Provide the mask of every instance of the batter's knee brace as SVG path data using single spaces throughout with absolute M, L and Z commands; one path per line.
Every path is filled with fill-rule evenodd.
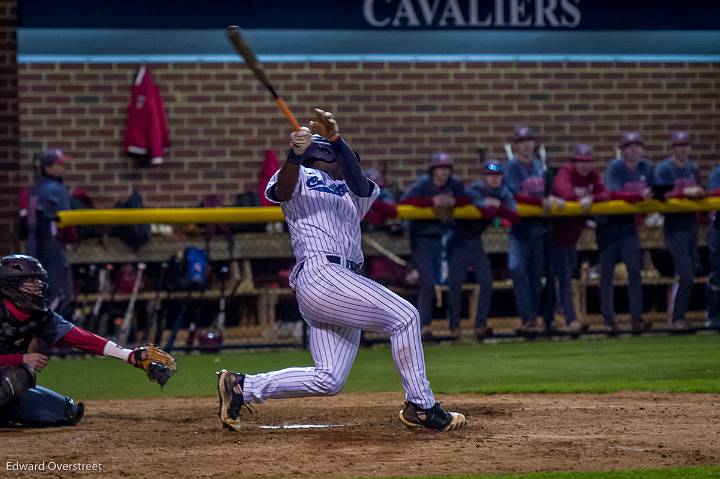
M 0 406 L 9 402 L 13 399 L 19 397 L 36 385 L 36 376 L 33 368 L 24 363 L 18 366 L 8 367 L 0 370 Z

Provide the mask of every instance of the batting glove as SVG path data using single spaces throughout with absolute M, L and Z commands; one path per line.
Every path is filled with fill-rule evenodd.
M 290 145 L 292 150 L 295 154 L 299 156 L 303 155 L 312 142 L 312 136 L 309 129 L 306 127 L 301 127 L 301 130 L 293 131 L 290 135 Z
M 333 117 L 332 113 L 315 108 L 314 110 L 316 114 L 316 121 L 310 121 L 310 125 L 312 132 L 320 135 L 331 141 L 336 140 L 339 135 L 339 128 L 337 122 Z

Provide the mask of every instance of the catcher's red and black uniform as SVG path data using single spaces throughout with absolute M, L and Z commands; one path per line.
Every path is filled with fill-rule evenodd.
M 95 354 L 101 355 L 107 340 L 73 325 L 52 311 L 27 313 L 20 310 L 7 300 L 0 302 L 0 378 L 12 368 L 22 367 L 23 357 L 34 338 L 38 338 L 51 345 L 67 345 Z M 42 426 L 71 424 L 78 414 L 78 407 L 73 400 L 41 386 L 35 386 L 10 401 L 0 405 L 0 425 L 14 424 Z

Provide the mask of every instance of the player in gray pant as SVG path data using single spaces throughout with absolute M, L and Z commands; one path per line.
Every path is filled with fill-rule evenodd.
M 677 213 L 675 214 L 666 214 L 663 227 L 666 246 L 673 259 L 673 264 L 678 283 L 678 287 L 674 300 L 672 317 L 668 319 L 670 327 L 677 329 L 686 329 L 685 316 L 689 306 L 697 262 L 698 236 L 698 227 L 695 217 L 695 213 Z M 655 180 L 656 184 L 672 186 L 672 190 L 666 194 L 666 198 L 702 198 L 705 194 L 699 183 L 699 172 L 697 164 L 689 158 L 690 144 L 687 132 L 675 130 L 672 134 L 672 144 L 673 155 L 660 163 L 655 172 Z
M 706 326 L 720 329 L 720 214 L 715 212 L 713 220 L 709 226 L 706 240 L 710 255 L 710 270 L 706 290 L 707 316 Z M 720 196 L 720 165 L 711 172 L 708 185 L 709 196 Z
M 412 261 L 419 274 L 419 283 L 418 308 L 420 313 L 423 341 L 433 340 L 431 323 L 435 294 L 435 285 L 439 283 L 439 265 L 445 240 L 448 264 L 449 304 L 448 309 L 450 319 L 449 326 L 452 337 L 459 338 L 461 334 L 460 323 L 461 288 L 467 269 L 464 259 L 464 239 L 461 232 L 457 231 L 457 222 L 452 218 L 453 208 L 469 203 L 462 182 L 451 174 L 454 162 L 451 156 L 443 152 L 436 152 L 431 157 L 428 173 L 419 177 L 415 183 L 409 187 L 401 199 L 401 203 L 421 207 L 432 207 L 439 220 L 410 221 L 410 241 L 412 253 Z
M 600 280 L 601 310 L 609 334 L 614 335 L 617 331 L 614 313 L 614 269 L 617 262 L 624 261 L 628 274 L 628 293 L 633 332 L 639 333 L 647 327 L 642 320 L 642 284 L 641 280 L 642 254 L 634 215 L 611 215 L 598 218 L 596 232 L 601 276 Z M 651 165 L 642 159 L 644 142 L 638 132 L 626 132 L 621 142 L 622 157 L 611 161 L 605 173 L 605 184 L 613 199 L 619 199 L 629 202 L 635 202 L 651 198 L 653 194 L 651 188 L 653 174 Z
M 400 421 L 408 427 L 447 431 L 465 426 L 465 418 L 461 413 L 447 412 L 436 402 L 426 375 L 418 312 L 412 305 L 386 288 L 358 273 L 363 261 L 361 245 L 360 223 L 379 193 L 379 188 L 365 176 L 360 167 L 358 156 L 340 136 L 337 124 L 330 113 L 316 109 L 317 121 L 309 123 L 315 135 L 306 127 L 291 133 L 291 149 L 284 165 L 270 180 L 266 189 L 266 198 L 280 204 L 287 221 L 297 262 L 290 276 L 290 284 L 296 295 L 300 311 L 309 328 L 311 353 L 315 364 L 311 367 L 295 367 L 259 374 L 232 373 L 226 370 L 218 371 L 219 414 L 224 427 L 233 430 L 241 428 L 239 413 L 243 405 L 263 402 L 268 399 L 335 395 L 340 391 L 347 378 L 359 346 L 361 330 L 381 331 L 389 334 L 393 359 L 398 370 L 406 398 L 405 406 L 399 413 Z
M 475 333 L 478 340 L 491 336 L 493 332 L 487 325 L 487 319 L 491 305 L 493 276 L 489 259 L 483 245 L 482 235 L 491 223 L 498 217 L 506 219 L 512 224 L 517 224 L 519 220 L 516 209 L 516 204 L 511 192 L 503 183 L 503 165 L 496 161 L 490 160 L 483 166 L 483 178 L 469 185 L 467 192 L 472 202 L 482 215 L 482 220 L 464 221 L 458 221 L 458 231 L 462 233 L 465 238 L 462 256 L 466 268 L 462 269 L 462 279 L 466 276 L 467 266 L 472 266 L 476 279 L 480 285 L 480 293 L 477 314 L 475 320 Z
M 547 274 L 545 257 L 547 230 L 545 219 L 527 217 L 512 226 L 509 236 L 508 253 L 508 266 L 512 278 L 517 310 L 521 321 L 521 326 L 516 333 L 534 338 L 537 332 L 537 316 L 540 309 L 543 291 L 542 278 Z M 504 178 L 505 184 L 518 203 L 542 206 L 548 212 L 554 203 L 560 207 L 564 204 L 562 200 L 551 195 L 546 197 L 546 186 L 545 169 L 541 160 L 535 157 L 535 136 L 533 131 L 526 127 L 518 127 L 515 132 L 515 156 L 505 165 Z

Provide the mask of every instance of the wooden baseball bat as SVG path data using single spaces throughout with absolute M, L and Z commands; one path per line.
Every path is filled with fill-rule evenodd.
M 504 145 L 504 149 L 507 161 L 508 161 L 512 160 L 514 156 L 511 145 L 509 143 L 505 143 Z
M 264 69 L 240 31 L 239 27 L 235 25 L 231 25 L 226 28 L 227 35 L 236 50 L 244 60 L 246 64 L 253 72 L 256 77 L 269 91 L 275 100 L 278 107 L 282 113 L 296 131 L 301 128 L 299 123 L 285 102 L 277 93 L 270 81 Z
M 380 253 L 395 263 L 402 266 L 407 266 L 407 262 L 403 259 L 388 249 L 383 246 L 375 240 L 366 236 L 362 236 L 362 241 L 375 249 Z

